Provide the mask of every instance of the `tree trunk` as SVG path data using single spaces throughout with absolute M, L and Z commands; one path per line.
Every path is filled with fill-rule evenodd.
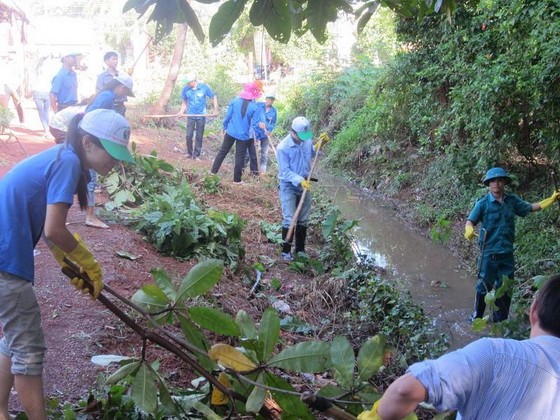
M 165 108 L 170 98 L 177 79 L 183 56 L 187 31 L 188 26 L 184 23 L 178 25 L 178 30 L 176 42 L 168 75 L 164 86 L 160 96 L 156 104 L 151 108 L 151 114 L 165 114 Z M 175 112 L 180 111 L 176 109 Z

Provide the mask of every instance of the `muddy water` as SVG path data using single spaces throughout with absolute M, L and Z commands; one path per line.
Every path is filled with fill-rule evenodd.
M 433 318 L 436 327 L 449 335 L 452 348 L 460 347 L 478 338 L 472 331 L 466 320 L 472 311 L 474 295 L 474 277 L 460 267 L 460 262 L 450 251 L 408 228 L 395 216 L 395 212 L 390 205 L 378 198 L 372 198 L 358 189 L 337 179 L 332 179 L 321 173 L 321 184 L 346 219 L 359 220 L 359 225 L 354 232 L 356 243 L 360 253 L 366 254 L 375 259 L 375 264 L 386 269 L 389 278 L 407 288 L 415 300 L 423 305 L 426 314 Z

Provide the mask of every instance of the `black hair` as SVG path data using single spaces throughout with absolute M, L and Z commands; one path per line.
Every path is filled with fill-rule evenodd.
M 241 114 L 242 118 L 244 118 L 246 114 L 249 103 L 253 101 L 247 99 L 243 99 L 243 102 L 241 108 Z
M 114 56 L 118 57 L 118 55 L 117 53 L 113 51 L 110 51 L 105 53 L 103 59 L 105 63 L 106 61 Z
M 98 138 L 88 133 L 79 127 L 79 123 L 83 120 L 84 113 L 79 113 L 71 120 L 66 137 L 65 144 L 70 144 L 80 160 L 82 172 L 77 186 L 76 192 L 81 210 L 85 210 L 88 206 L 87 197 L 87 185 L 91 180 L 90 176 L 85 164 L 85 156 L 82 139 L 86 134 L 97 147 L 104 148 Z
M 547 332 L 557 337 L 560 337 L 560 273 L 551 277 L 542 287 L 537 294 L 535 300 L 536 308 L 540 327 Z

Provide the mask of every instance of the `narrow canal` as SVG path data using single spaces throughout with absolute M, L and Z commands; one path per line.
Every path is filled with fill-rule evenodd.
M 339 179 L 330 178 L 323 173 L 321 177 L 321 185 L 332 199 L 344 218 L 359 221 L 359 225 L 353 232 L 360 253 L 368 255 L 375 259 L 375 263 L 386 270 L 388 277 L 409 290 L 415 300 L 423 305 L 425 313 L 432 318 L 439 330 L 449 335 L 452 348 L 461 347 L 477 338 L 467 321 L 473 307 L 475 277 L 461 268 L 459 259 L 443 246 L 432 242 L 429 238 L 420 235 L 409 228 L 398 218 L 390 205 L 379 198 L 374 198 L 356 187 Z

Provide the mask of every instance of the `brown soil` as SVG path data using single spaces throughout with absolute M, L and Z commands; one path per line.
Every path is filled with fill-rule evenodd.
M 43 242 L 37 245 L 35 284 L 41 308 L 48 350 L 44 372 L 45 395 L 72 402 L 86 397 L 89 390 L 95 388 L 97 377 L 107 370 L 93 364 L 90 359 L 93 355 L 108 354 L 139 356 L 142 348 L 142 341 L 100 303 L 75 292 Z M 232 166 L 225 163 L 220 172 L 222 187 L 220 193 L 215 195 L 205 194 L 203 199 L 209 205 L 238 214 L 248 222 L 242 234 L 247 254 L 241 270 L 236 273 L 226 270 L 222 280 L 212 292 L 214 300 L 225 310 L 234 314 L 242 308 L 258 321 L 263 310 L 269 305 L 271 295 L 288 303 L 293 314 L 314 325 L 320 325 L 321 315 L 330 306 L 328 292 L 313 286 L 314 279 L 304 278 L 287 269 L 287 265 L 277 260 L 279 250 L 260 232 L 259 223 L 262 219 L 273 224 L 282 220 L 272 174 L 260 179 L 245 177 L 246 185 L 232 185 Z M 195 263 L 162 256 L 137 233 L 122 225 L 108 222 L 111 229 L 98 229 L 84 226 L 85 215 L 75 204 L 69 214 L 70 231 L 79 233 L 100 262 L 103 269 L 105 283 L 125 297 L 131 297 L 142 285 L 152 282 L 150 270 L 158 266 L 181 279 Z M 157 149 L 159 156 L 188 172 L 194 180 L 209 170 L 214 152 L 222 140 L 211 136 L 205 139 L 205 154 L 200 162 L 185 158 L 177 149 L 184 149 L 183 132 L 179 129 L 159 129 L 141 124 L 132 111 L 133 132 L 132 139 L 143 154 Z M 282 287 L 279 293 L 268 287 L 265 294 L 248 299 L 248 294 L 254 281 L 254 273 L 250 265 L 259 260 L 259 256 L 266 256 L 275 261 L 263 278 L 263 282 L 273 278 L 281 279 Z M 42 138 L 37 122 L 13 129 L 24 150 L 30 155 L 53 145 L 53 140 Z M 177 359 L 152 345 L 148 353 L 150 358 L 162 360 L 161 371 L 175 371 L 172 377 L 180 381 L 192 377 Z M 14 164 L 25 157 L 18 143 L 0 144 L 0 177 Z M 116 251 L 125 251 L 141 257 L 133 262 L 116 256 Z M 15 410 L 20 408 L 14 396 L 10 406 Z M 26 115 L 34 116 L 35 109 L 28 107 Z M 100 202 L 107 200 L 103 192 L 97 196 Z M 313 243 L 307 249 L 313 254 Z

